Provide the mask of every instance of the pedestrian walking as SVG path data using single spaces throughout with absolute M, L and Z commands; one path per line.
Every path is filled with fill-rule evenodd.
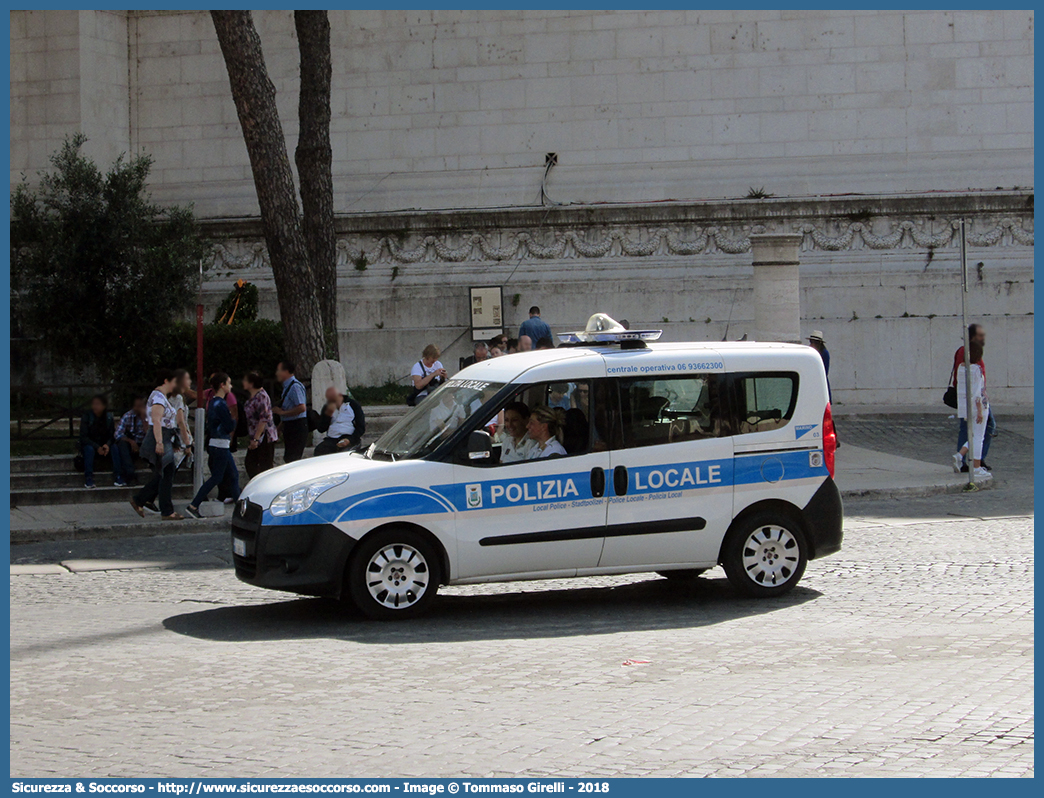
M 983 349 L 976 339 L 969 344 L 971 384 L 971 404 L 969 408 L 966 392 L 962 387 L 966 384 L 966 368 L 963 361 L 957 369 L 958 391 L 958 416 L 966 421 L 966 428 L 974 447 L 972 465 L 975 477 L 990 477 L 990 472 L 982 466 L 982 457 L 989 413 L 989 403 L 986 387 L 984 367 L 981 363 Z M 969 443 L 967 439 L 953 456 L 953 471 L 960 473 L 965 463 L 965 459 L 969 451 Z
M 96 458 L 103 458 L 109 456 L 112 448 L 114 429 L 113 417 L 108 408 L 107 398 L 100 394 L 92 397 L 90 409 L 81 417 L 78 445 L 79 454 L 83 461 L 84 475 L 84 488 L 95 489 L 94 468 Z M 117 460 L 113 457 L 112 462 L 114 481 L 118 486 L 120 481 Z
M 552 331 L 549 325 L 544 322 L 540 315 L 540 308 L 534 305 L 529 310 L 529 318 L 520 325 L 519 332 L 519 339 L 523 336 L 528 336 L 531 342 L 536 342 L 539 349 L 539 342 L 545 338 L 552 338 Z
M 134 460 L 139 453 L 147 431 L 146 402 L 144 397 L 136 396 L 131 407 L 121 418 L 115 429 L 112 453 L 116 474 L 116 487 L 125 487 L 136 483 L 136 477 Z
M 991 407 L 988 412 L 983 441 L 981 450 L 976 450 L 980 455 L 982 466 L 988 471 L 992 470 L 990 465 L 985 461 L 991 446 L 991 440 L 996 434 L 996 421 Z M 955 351 L 950 385 L 954 387 L 959 398 L 965 391 L 965 384 L 958 377 L 958 369 L 964 362 L 965 351 L 963 344 Z M 969 325 L 968 334 L 969 342 L 977 342 L 984 354 L 986 338 L 985 328 L 980 324 L 974 323 Z M 957 446 L 959 451 L 965 448 L 968 441 L 967 420 L 958 413 L 959 419 L 959 424 Z M 973 360 L 972 363 L 980 367 L 984 382 L 986 372 L 984 360 L 981 356 L 977 362 Z M 965 461 L 959 470 L 965 474 L 968 470 L 968 465 Z
M 278 436 L 275 424 L 270 397 L 263 387 L 263 376 L 254 370 L 243 377 L 243 387 L 249 396 L 244 406 L 244 410 L 249 438 L 249 442 L 244 464 L 248 478 L 252 478 L 258 474 L 274 467 L 275 446 Z
M 307 399 L 304 385 L 295 375 L 295 364 L 290 361 L 281 361 L 276 367 L 276 376 L 281 386 L 282 392 L 278 406 L 272 407 L 272 412 L 281 419 L 282 434 L 284 442 L 284 461 L 288 463 L 300 460 L 303 456 L 309 434 L 307 415 Z
M 130 501 L 131 506 L 139 516 L 144 517 L 144 508 L 161 513 L 164 520 L 183 520 L 183 516 L 174 511 L 172 493 L 175 468 L 174 461 L 174 442 L 178 433 L 177 414 L 169 399 L 175 391 L 177 383 L 174 372 L 162 369 L 157 375 L 156 384 L 146 403 L 147 418 L 149 425 L 141 447 L 141 456 L 150 463 L 154 475 Z M 158 498 L 158 509 L 154 502 Z M 189 442 L 182 440 L 186 447 Z
M 230 449 L 231 437 L 236 428 L 236 421 L 230 413 L 226 398 L 231 393 L 232 385 L 231 379 L 225 372 L 218 372 L 211 378 L 210 385 L 212 394 L 206 409 L 208 438 L 207 450 L 209 467 L 211 475 L 202 485 L 192 501 L 186 508 L 187 514 L 197 518 L 203 518 L 198 506 L 206 500 L 211 490 L 220 485 L 225 485 L 229 496 L 233 502 L 239 498 L 240 492 L 238 470 Z

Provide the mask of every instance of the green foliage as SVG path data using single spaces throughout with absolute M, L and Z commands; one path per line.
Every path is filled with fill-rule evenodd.
M 365 406 L 374 405 L 397 405 L 404 404 L 407 396 L 412 389 L 393 381 L 388 381 L 382 385 L 376 386 L 349 386 L 352 397 L 361 404 Z
M 235 324 L 243 322 L 256 320 L 258 315 L 258 290 L 256 286 L 243 280 L 238 280 L 232 290 L 219 306 L 214 317 L 214 323 Z
M 204 376 L 217 371 L 224 371 L 233 377 L 235 384 L 245 372 L 256 369 L 269 378 L 273 374 L 277 362 L 285 357 L 283 328 L 281 322 L 263 319 L 233 323 L 204 325 Z M 157 348 L 150 350 L 136 349 L 138 357 L 129 376 L 133 381 L 151 380 L 157 368 L 188 368 L 195 378 L 196 362 L 196 328 L 193 322 L 179 321 L 173 325 L 170 333 Z
M 77 133 L 51 157 L 52 171 L 42 175 L 36 191 L 25 180 L 11 192 L 11 299 L 15 337 L 35 337 L 57 362 L 77 367 L 95 367 L 103 378 L 122 380 L 132 376 L 131 369 L 140 352 L 154 350 L 170 335 L 173 324 L 193 301 L 199 265 L 207 249 L 190 209 L 153 205 L 145 187 L 153 160 L 146 155 L 117 159 L 106 175 L 80 151 L 87 138 Z
M 775 197 L 774 194 L 766 192 L 765 187 L 756 188 L 751 186 L 745 198 L 748 199 L 762 199 Z

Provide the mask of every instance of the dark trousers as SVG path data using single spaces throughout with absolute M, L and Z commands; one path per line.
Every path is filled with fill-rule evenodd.
M 351 440 L 352 436 L 348 435 L 344 435 L 336 438 L 327 436 L 314 448 L 314 455 L 319 456 L 348 451 L 351 447 L 338 448 L 338 442 L 344 440 Z
M 284 460 L 287 464 L 302 459 L 309 435 L 308 423 L 306 418 L 289 421 L 282 421 L 281 429 L 284 440 Z
M 174 463 L 170 462 L 164 465 L 161 459 L 157 459 L 158 465 L 152 465 L 153 476 L 134 497 L 135 504 L 141 506 L 158 498 L 160 511 L 163 516 L 171 515 L 174 511 L 172 496 L 172 490 L 175 471 Z
M 252 478 L 258 474 L 270 469 L 274 467 L 275 446 L 275 442 L 270 442 L 266 440 L 253 449 L 247 449 L 244 465 L 248 478 Z
M 202 485 L 192 502 L 192 506 L 198 508 L 201 502 L 205 501 L 213 487 L 222 486 L 227 490 L 228 496 L 234 500 L 238 499 L 240 493 L 238 471 L 232 454 L 229 449 L 210 446 L 208 450 L 208 462 L 211 475 Z
M 121 441 L 113 445 L 111 450 L 113 459 L 114 471 L 117 477 L 123 479 L 126 483 L 132 481 L 135 477 L 134 453 L 131 451 L 130 446 L 126 441 Z
M 975 453 L 980 461 L 985 460 L 990 448 L 992 438 L 996 433 L 996 423 L 991 407 L 986 424 L 986 428 L 982 447 L 984 451 Z M 959 419 L 959 425 L 957 451 L 959 452 L 968 442 L 967 421 L 964 419 Z
M 84 459 L 84 471 L 85 479 L 93 479 L 95 461 L 98 460 L 100 464 L 105 461 L 105 457 L 98 454 L 96 448 L 88 444 L 83 447 L 82 451 L 82 455 Z M 114 476 L 119 476 L 114 458 L 112 462 Z

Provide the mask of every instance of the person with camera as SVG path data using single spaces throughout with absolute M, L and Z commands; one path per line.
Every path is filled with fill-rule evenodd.
M 443 365 L 438 359 L 441 353 L 438 347 L 432 343 L 424 348 L 421 359 L 412 367 L 411 374 L 414 390 L 406 403 L 413 405 L 419 404 L 427 396 L 446 380 L 448 375 Z

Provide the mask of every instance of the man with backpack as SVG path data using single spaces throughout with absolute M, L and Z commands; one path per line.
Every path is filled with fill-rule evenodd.
M 316 421 L 315 426 L 318 431 L 327 433 L 325 438 L 315 447 L 314 456 L 320 456 L 345 451 L 359 444 L 365 431 L 365 417 L 363 409 L 355 400 L 346 395 L 342 395 L 335 387 L 331 386 L 326 391 L 326 406 Z

